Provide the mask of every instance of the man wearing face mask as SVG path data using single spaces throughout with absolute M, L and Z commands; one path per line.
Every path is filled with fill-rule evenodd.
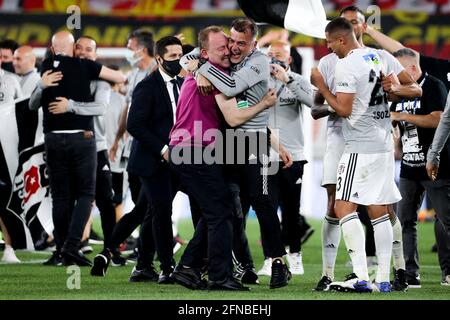
M 1 68 L 6 71 L 14 74 L 15 70 L 13 64 L 13 59 L 14 53 L 18 48 L 19 46 L 17 42 L 13 40 L 7 39 L 0 42 L 0 60 L 2 61 L 2 65 Z
M 133 270 L 130 278 L 130 282 L 157 281 L 161 284 L 173 283 L 169 276 L 173 272 L 174 263 L 172 250 L 173 244 L 172 223 L 171 219 L 172 211 L 172 202 L 180 184 L 168 168 L 168 153 L 169 133 L 175 121 L 176 110 L 182 79 L 177 76 L 181 70 L 180 59 L 182 55 L 182 45 L 180 40 L 173 36 L 168 36 L 159 40 L 155 46 L 155 53 L 159 68 L 135 87 L 127 123 L 127 129 L 134 138 L 132 146 L 127 170 L 131 174 L 139 176 L 144 194 L 148 204 L 146 213 L 140 229 L 140 245 L 137 264 Z M 159 278 L 153 266 L 153 240 L 156 245 L 156 249 L 161 265 L 161 273 Z
M 269 121 L 269 127 L 278 130 L 281 142 L 292 155 L 294 162 L 292 166 L 285 170 L 279 170 L 276 176 L 276 189 L 278 202 L 275 207 L 281 206 L 282 212 L 282 232 L 285 237 L 284 243 L 289 246 L 290 251 L 287 258 L 292 275 L 300 275 L 304 274 L 301 251 L 301 244 L 302 230 L 304 226 L 304 219 L 300 214 L 300 204 L 301 184 L 304 166 L 307 162 L 304 154 L 303 121 L 302 113 L 303 103 L 310 108 L 313 104 L 313 94 L 312 87 L 309 81 L 300 75 L 292 71 L 289 66 L 292 60 L 290 53 L 290 43 L 278 41 L 270 45 L 268 55 L 271 59 L 271 76 L 269 84 L 269 88 L 275 88 L 278 93 L 278 98 L 276 106 L 270 110 Z M 271 161 L 278 161 L 278 155 L 274 154 Z M 263 238 L 263 248 L 267 247 Z
M 126 59 L 133 68 L 127 76 L 126 87 L 127 92 L 126 94 L 127 108 L 125 108 L 121 116 L 119 127 L 114 143 L 111 147 L 110 152 L 110 159 L 114 161 L 118 149 L 119 143 L 125 133 L 129 107 L 131 103 L 133 92 L 138 83 L 139 83 L 156 69 L 157 65 L 154 56 L 154 42 L 152 33 L 141 29 L 139 29 L 132 32 L 128 38 Z M 129 181 L 133 202 L 137 203 L 141 185 L 138 177 L 133 175 L 129 175 Z M 133 138 L 130 136 L 125 144 L 124 157 L 128 158 L 129 156 Z

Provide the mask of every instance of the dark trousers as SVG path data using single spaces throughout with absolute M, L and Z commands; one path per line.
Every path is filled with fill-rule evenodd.
M 305 161 L 295 161 L 291 167 L 286 169 L 280 169 L 276 176 L 276 184 L 278 187 L 278 202 L 276 206 L 280 206 L 282 214 L 282 220 L 281 222 L 283 243 L 289 246 L 291 253 L 297 253 L 301 251 L 301 239 L 302 231 L 304 228 L 304 219 L 300 213 L 301 181 L 300 179 L 302 178 Z M 280 163 L 280 168 L 282 167 L 282 163 Z
M 113 230 L 112 237 L 112 244 L 113 248 L 119 247 L 121 243 L 125 241 L 138 226 L 141 225 L 148 208 L 148 202 L 143 189 L 139 194 L 138 198 L 132 211 L 126 214 L 118 221 Z M 155 248 L 153 240 L 147 243 L 147 245 L 152 247 L 147 247 L 148 252 L 152 252 L 149 255 L 151 260 L 153 259 Z M 140 239 L 138 242 L 138 252 L 140 249 Z
M 132 199 L 135 204 L 138 200 L 141 189 L 141 181 L 139 177 L 139 176 L 133 174 L 128 172 L 128 178 L 129 186 L 131 194 Z
M 234 166 L 238 171 L 240 179 L 241 193 L 245 195 L 256 214 L 260 225 L 260 230 L 263 241 L 266 245 L 264 246 L 268 257 L 283 257 L 286 253 L 282 242 L 280 222 L 277 215 L 276 196 L 276 179 L 275 175 L 266 175 L 262 174 L 264 164 L 260 162 L 253 164 L 247 164 Z
M 115 225 L 115 205 L 113 200 L 112 177 L 107 151 L 103 151 L 97 152 L 97 171 L 96 182 L 95 201 L 100 213 L 101 222 L 104 238 L 104 249 L 113 249 L 111 241 L 113 229 Z
M 448 265 L 450 254 L 449 250 L 450 228 L 450 180 L 424 181 L 418 181 L 402 178 L 400 178 L 400 192 L 402 196 L 402 200 L 398 203 L 397 211 L 398 217 L 402 225 L 403 247 L 407 273 L 415 277 L 419 272 L 419 256 L 417 244 L 417 214 L 423 199 L 425 190 L 437 215 L 439 225 L 435 227 L 439 259 L 442 271 L 450 273 L 450 265 Z
M 53 205 L 52 211 L 54 227 L 54 236 L 57 250 L 70 251 L 78 251 L 82 235 L 90 214 L 95 194 L 96 175 L 97 157 L 95 139 L 92 134 L 81 133 L 72 133 L 74 134 L 48 133 L 45 136 L 45 141 L 46 159 L 49 172 L 51 193 L 52 193 Z
M 124 174 L 123 172 L 119 173 L 115 172 L 111 172 L 112 178 L 112 186 L 114 194 L 113 197 L 113 201 L 115 206 L 122 204 L 123 200 L 123 182 Z
M 175 164 L 171 162 L 170 167 L 178 176 L 182 185 L 196 201 L 200 207 L 202 215 L 195 229 L 194 236 L 189 242 L 179 262 L 183 265 L 201 268 L 204 257 L 204 247 L 206 241 L 207 243 L 208 261 L 208 270 L 209 280 L 214 281 L 224 280 L 232 275 L 232 225 L 231 221 L 232 217 L 231 197 L 224 180 L 222 166 L 215 164 L 210 165 L 204 164 Z
M 150 177 L 141 177 L 142 189 L 146 197 L 148 205 L 147 210 L 141 225 L 140 234 L 141 245 L 138 260 L 138 269 L 148 266 L 152 264 L 151 254 L 153 253 L 153 240 L 155 244 L 162 270 L 168 270 L 175 265 L 173 258 L 173 237 L 172 222 L 171 218 L 172 214 L 172 202 L 179 188 L 178 179 L 170 172 L 168 164 L 164 164 L 163 167 Z
M 237 183 L 229 182 L 228 187 L 231 193 L 233 201 L 233 221 L 232 219 L 233 227 L 233 256 L 237 265 L 239 263 L 246 267 L 254 267 L 253 261 L 249 247 L 247 236 L 245 230 L 246 223 L 246 219 L 249 208 L 242 204 L 242 200 L 240 192 L 240 188 Z

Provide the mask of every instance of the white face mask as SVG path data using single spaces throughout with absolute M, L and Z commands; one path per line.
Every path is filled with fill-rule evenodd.
M 125 56 L 125 57 L 128 62 L 133 68 L 136 67 L 143 58 L 142 56 L 137 56 L 138 53 L 144 50 L 142 49 L 135 51 L 128 49 L 127 50 Z

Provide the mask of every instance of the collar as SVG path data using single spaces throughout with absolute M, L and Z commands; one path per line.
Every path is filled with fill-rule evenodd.
M 161 69 L 161 68 L 160 66 L 159 71 L 165 83 L 169 82 L 173 80 L 177 80 L 177 79 L 176 75 L 175 77 L 171 77 L 165 72 Z
M 428 76 L 428 73 L 426 72 L 422 72 L 422 74 L 417 81 L 417 83 L 418 83 L 420 87 L 422 87 L 425 81 Z
M 32 73 L 36 73 L 37 71 L 37 69 L 35 68 L 31 70 L 30 71 L 23 75 L 22 76 L 22 77 L 26 77 L 32 74 Z

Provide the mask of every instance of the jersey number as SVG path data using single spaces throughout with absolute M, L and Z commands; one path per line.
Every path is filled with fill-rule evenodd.
M 371 70 L 369 74 L 369 83 L 371 83 L 375 82 L 375 85 L 371 94 L 371 98 L 369 104 L 369 106 L 374 106 L 379 105 L 383 103 L 387 103 L 387 96 L 383 89 L 381 85 L 381 74 L 380 72 L 380 76 L 377 76 L 374 70 Z

